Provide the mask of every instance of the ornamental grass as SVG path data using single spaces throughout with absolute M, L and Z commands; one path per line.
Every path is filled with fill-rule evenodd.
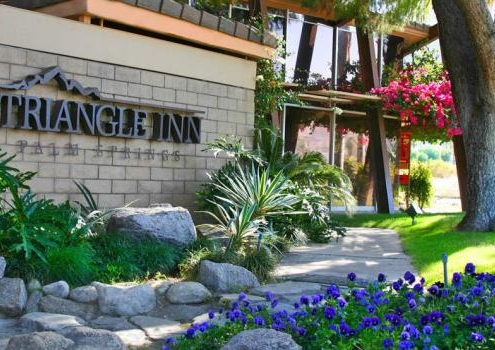
M 329 285 L 324 293 L 313 295 L 303 295 L 290 308 L 281 308 L 278 299 L 271 293 L 267 293 L 265 303 L 252 303 L 244 293 L 240 293 L 237 301 L 233 302 L 229 309 L 209 312 L 209 321 L 199 324 L 192 324 L 182 337 L 165 339 L 163 349 L 219 349 L 240 331 L 258 328 L 269 328 L 290 334 L 303 349 L 465 349 L 495 349 L 495 275 L 476 272 L 476 267 L 470 262 L 463 273 L 454 273 L 448 287 L 439 282 L 427 286 L 425 280 L 408 271 L 399 280 L 388 282 L 383 274 L 379 274 L 376 280 L 370 283 L 361 282 L 353 272 L 348 275 L 348 288 L 340 288 L 335 285 Z

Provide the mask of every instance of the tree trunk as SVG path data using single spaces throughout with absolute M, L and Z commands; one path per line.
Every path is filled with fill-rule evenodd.
M 495 27 L 485 0 L 433 0 L 433 6 L 438 20 L 441 46 L 446 67 L 449 72 L 452 85 L 452 89 L 457 111 L 463 131 L 463 135 L 467 165 L 466 214 L 459 226 L 459 230 L 474 231 L 485 231 L 495 229 L 495 40 Z

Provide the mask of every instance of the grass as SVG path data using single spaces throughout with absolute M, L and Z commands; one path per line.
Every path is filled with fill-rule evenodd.
M 412 259 L 413 264 L 421 276 L 425 277 L 430 283 L 437 281 L 443 281 L 443 270 L 441 258 L 443 252 L 448 253 L 448 269 L 449 275 L 457 271 L 464 271 L 465 263 L 472 262 L 477 266 L 478 271 L 495 273 L 495 232 L 463 232 L 455 231 L 456 226 L 462 218 L 462 212 L 454 214 L 425 214 L 418 216 L 416 225 L 411 225 L 411 219 L 405 214 L 388 215 L 384 214 L 357 214 L 352 217 L 340 216 L 334 218 L 343 225 L 349 227 L 371 227 L 391 229 L 397 231 L 400 237 L 405 251 Z

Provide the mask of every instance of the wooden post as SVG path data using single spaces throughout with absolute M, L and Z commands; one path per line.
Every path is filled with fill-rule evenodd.
M 261 16 L 262 22 L 263 20 L 263 25 L 265 29 L 268 29 L 268 18 L 267 1 L 265 0 L 249 0 L 249 13 L 251 18 L 259 16 Z
M 317 30 L 317 25 L 311 24 L 313 23 L 304 22 L 302 28 L 296 62 L 294 76 L 294 81 L 298 83 L 307 84 L 309 78 L 309 74 L 310 70 Z
M 374 179 L 374 185 L 377 210 L 380 213 L 394 213 L 394 208 L 393 195 L 390 175 L 389 170 L 389 159 L 386 144 L 386 136 L 383 116 L 381 107 L 377 106 L 368 108 L 367 116 L 370 140 L 368 152 L 371 152 L 371 167 Z M 360 58 L 360 65 L 364 84 L 367 90 L 380 86 L 378 67 L 374 47 L 373 36 L 365 32 L 361 29 L 357 28 L 357 32 L 358 46 Z
M 457 171 L 458 182 L 460 194 L 462 210 L 466 212 L 467 204 L 467 197 L 466 199 L 467 191 L 467 165 L 465 149 L 462 135 L 457 135 L 452 138 Z

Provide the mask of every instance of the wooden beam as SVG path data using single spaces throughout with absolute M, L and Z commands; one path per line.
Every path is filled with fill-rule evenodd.
M 119 1 L 97 0 L 70 0 L 36 10 L 39 12 L 66 18 L 71 16 L 88 15 L 110 21 L 123 24 L 135 28 L 142 29 L 147 31 L 178 38 L 186 41 L 257 59 L 262 58 L 264 59 L 271 58 L 275 50 L 262 44 L 243 39 L 205 27 L 161 13 L 130 5 Z
M 254 18 L 261 17 L 263 24 L 264 28 L 268 30 L 268 18 L 267 1 L 265 0 L 249 0 L 248 2 L 249 10 L 249 14 L 251 18 Z
M 394 208 L 393 195 L 390 175 L 389 170 L 389 160 L 386 143 L 386 135 L 382 108 L 378 106 L 367 109 L 369 135 L 370 139 L 368 151 L 371 156 L 371 169 L 373 174 L 376 204 L 378 213 L 394 213 Z M 356 32 L 358 41 L 358 46 L 360 58 L 360 64 L 364 85 L 367 90 L 380 86 L 377 62 L 374 44 L 372 35 L 365 32 L 358 27 Z

